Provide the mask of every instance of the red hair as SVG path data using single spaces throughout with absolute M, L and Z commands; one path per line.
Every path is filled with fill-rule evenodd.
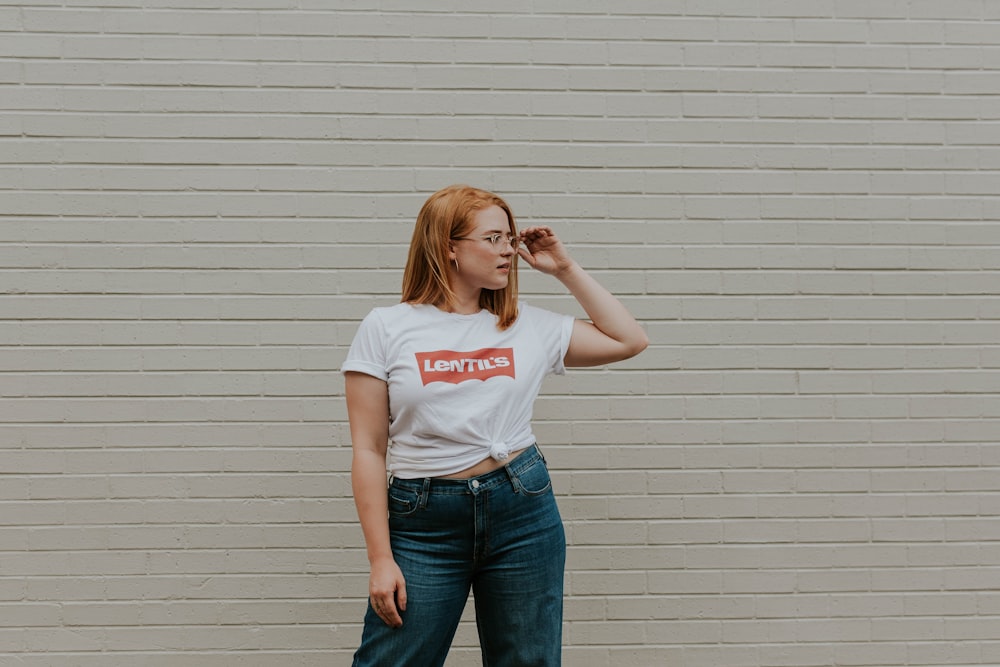
M 508 204 L 498 195 L 465 185 L 452 185 L 436 192 L 427 199 L 419 212 L 411 241 L 402 287 L 402 301 L 418 304 L 428 304 L 451 308 L 455 304 L 456 296 L 451 286 L 447 268 L 451 241 L 470 233 L 474 226 L 472 218 L 480 210 L 494 206 L 501 208 L 506 213 L 512 235 L 517 236 L 514 216 Z M 499 290 L 482 289 L 478 305 L 497 316 L 499 330 L 507 329 L 518 317 L 517 255 L 512 258 L 507 286 Z

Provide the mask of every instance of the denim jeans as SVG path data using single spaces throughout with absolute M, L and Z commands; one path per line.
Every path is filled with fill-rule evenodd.
M 537 446 L 532 446 L 504 467 L 472 479 L 393 479 L 388 490 L 390 535 L 393 554 L 404 575 L 408 600 L 402 627 L 392 630 L 376 615 L 369 602 L 361 644 L 354 657 L 354 667 L 440 667 L 444 663 L 469 595 L 473 591 L 483 664 L 487 667 L 555 667 L 561 664 L 561 649 L 565 536 L 545 462 Z

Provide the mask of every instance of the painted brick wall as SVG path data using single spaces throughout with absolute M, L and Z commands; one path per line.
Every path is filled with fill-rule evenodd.
M 993 0 L 694 0 L 405 2 L 398 0 L 0 0 L 0 664 L 30 667 L 313 667 L 350 664 L 366 593 L 367 565 L 349 491 L 349 443 L 339 366 L 359 320 L 374 305 L 395 302 L 412 219 L 427 194 L 451 182 L 469 182 L 507 194 L 521 220 L 554 225 L 579 259 L 643 319 L 653 345 L 635 361 L 550 380 L 537 409 L 537 432 L 550 459 L 570 540 L 565 656 L 569 666 L 796 667 L 1000 664 L 1000 3 Z M 526 275 L 523 289 L 531 302 L 576 314 L 577 308 L 554 281 Z M 475 631 L 467 619 L 448 667 L 478 664 Z

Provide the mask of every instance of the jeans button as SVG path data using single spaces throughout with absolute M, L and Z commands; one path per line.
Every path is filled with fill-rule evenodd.
M 471 485 L 473 489 L 478 489 L 481 483 L 477 480 L 472 480 Z

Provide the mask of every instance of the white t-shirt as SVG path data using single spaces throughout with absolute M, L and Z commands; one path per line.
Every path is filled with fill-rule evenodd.
M 533 406 L 545 375 L 566 373 L 563 362 L 569 343 L 575 318 L 519 303 L 519 318 L 504 332 L 496 328 L 497 317 L 485 309 L 471 315 L 450 313 L 433 306 L 404 303 L 372 310 L 361 323 L 341 371 L 357 371 L 387 381 L 390 412 L 389 437 L 389 471 L 400 479 L 449 475 L 475 465 L 488 456 L 500 461 L 535 442 L 530 423 Z

